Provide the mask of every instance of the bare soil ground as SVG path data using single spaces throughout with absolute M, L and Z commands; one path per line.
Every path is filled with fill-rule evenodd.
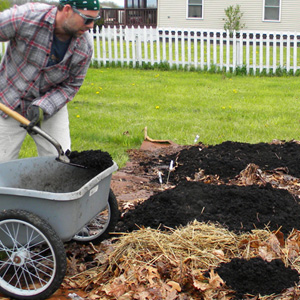
M 300 209 L 298 196 L 300 171 L 300 145 L 295 141 L 287 142 L 275 141 L 271 144 L 263 143 L 253 145 L 245 143 L 227 142 L 214 146 L 206 146 L 200 143 L 192 146 L 184 146 L 173 145 L 147 150 L 147 143 L 144 142 L 144 150 L 130 150 L 130 162 L 126 167 L 115 174 L 112 183 L 112 187 L 118 198 L 124 215 L 117 226 L 117 231 L 128 232 L 144 227 L 166 230 L 186 225 L 194 220 L 218 223 L 236 233 L 249 232 L 254 229 L 267 229 L 276 232 L 282 232 L 286 237 L 295 229 L 300 230 Z M 244 260 L 237 258 L 232 262 L 222 265 L 216 270 L 219 274 L 236 293 L 237 299 L 243 299 L 243 294 L 262 295 L 277 294 L 299 283 L 299 275 L 297 271 L 285 267 L 282 261 L 267 262 L 261 259 Z

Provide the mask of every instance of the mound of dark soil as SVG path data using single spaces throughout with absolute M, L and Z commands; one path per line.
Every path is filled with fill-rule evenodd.
M 274 189 L 269 184 L 265 186 L 255 186 L 210 185 L 199 182 L 193 182 L 183 181 L 174 188 L 155 194 L 132 210 L 125 214 L 118 227 L 119 231 L 130 231 L 138 229 L 135 225 L 156 228 L 165 226 L 175 228 L 181 225 L 185 225 L 194 220 L 206 222 L 210 221 L 219 223 L 231 230 L 237 232 L 250 231 L 256 228 L 263 229 L 268 225 L 271 230 L 276 230 L 282 226 L 281 231 L 288 234 L 293 228 L 300 228 L 300 207 L 293 196 L 287 190 Z
M 287 173 L 295 177 L 300 177 L 300 145 L 295 142 L 290 142 L 275 144 L 262 143 L 254 144 L 227 141 L 218 145 L 206 147 L 200 144 L 184 149 L 178 153 L 167 156 L 160 156 L 158 165 L 164 164 L 169 166 L 171 159 L 178 165 L 175 172 L 171 173 L 169 178 L 170 182 L 177 183 L 189 177 L 193 179 L 195 174 L 202 168 L 206 175 L 218 175 L 220 179 L 226 181 L 238 175 L 249 163 L 253 163 L 257 165 L 263 170 L 270 170 L 282 167 L 287 168 Z
M 249 260 L 234 258 L 230 263 L 223 263 L 217 268 L 215 270 L 228 286 L 236 292 L 236 299 L 244 299 L 244 294 L 249 294 L 255 296 L 259 294 L 262 296 L 274 294 L 278 294 L 288 287 L 294 287 L 299 281 L 299 275 L 297 271 L 290 268 L 286 268 L 283 262 L 278 259 L 267 262 L 260 258 L 256 257 Z
M 71 163 L 82 166 L 86 168 L 98 171 L 100 173 L 113 165 L 113 161 L 111 155 L 107 152 L 106 152 L 99 150 L 87 150 L 80 152 L 76 151 L 72 151 L 68 156 L 70 160 L 70 164 Z

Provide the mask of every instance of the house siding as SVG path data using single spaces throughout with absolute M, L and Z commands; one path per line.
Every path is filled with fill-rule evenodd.
M 281 0 L 281 16 L 280 21 L 263 21 L 263 7 L 264 1 L 262 0 L 239 1 L 231 0 L 222 1 L 218 0 L 203 0 L 203 19 L 187 19 L 187 0 L 158 0 L 158 27 L 163 28 L 184 28 L 215 29 L 223 29 L 224 25 L 225 12 L 224 11 L 228 6 L 239 4 L 243 14 L 242 21 L 245 25 L 245 30 L 282 31 L 300 32 L 300 20 L 299 16 L 300 8 L 300 1 L 290 0 Z

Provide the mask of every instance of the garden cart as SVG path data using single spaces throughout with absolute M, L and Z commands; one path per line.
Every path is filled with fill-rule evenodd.
M 62 282 L 66 271 L 66 255 L 63 243 L 73 239 L 80 242 L 98 242 L 112 231 L 119 217 L 118 205 L 110 186 L 112 173 L 118 169 L 116 163 L 100 173 L 93 170 L 78 167 L 60 162 L 53 157 L 35 157 L 16 160 L 0 164 L 0 292 L 14 299 L 27 299 L 34 300 L 47 298 L 57 290 Z

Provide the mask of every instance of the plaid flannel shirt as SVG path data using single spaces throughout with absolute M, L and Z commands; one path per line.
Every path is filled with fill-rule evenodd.
M 54 114 L 68 102 L 72 100 L 82 84 L 89 66 L 93 49 L 87 32 L 80 37 L 73 37 L 63 60 L 59 63 L 55 65 L 47 67 L 50 52 L 53 38 L 57 8 L 46 4 L 36 3 L 31 3 L 15 7 L 0 13 L 0 41 L 9 41 L 6 53 L 3 58 L 0 67 L 0 101 L 12 109 L 21 108 L 21 114 L 25 116 L 28 106 L 32 103 L 41 107 L 45 113 L 45 118 Z M 2 112 L 2 117 L 7 117 Z

